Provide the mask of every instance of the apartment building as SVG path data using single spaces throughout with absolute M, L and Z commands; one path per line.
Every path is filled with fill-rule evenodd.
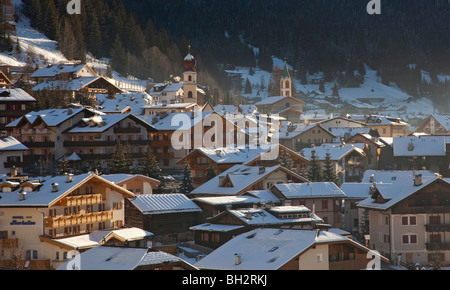
M 359 202 L 357 206 L 369 210 L 370 238 L 368 242 L 371 247 L 392 260 L 394 264 L 404 264 L 417 263 L 428 265 L 439 261 L 440 265 L 450 265 L 450 229 L 449 225 L 450 215 L 450 183 L 448 179 L 444 179 L 439 176 L 424 176 L 417 173 L 414 178 L 408 182 L 396 182 L 391 184 L 379 183 L 374 183 L 370 191 L 371 196 Z
M 90 238 L 81 239 L 81 235 L 88 235 L 100 231 L 116 230 L 124 226 L 125 217 L 124 204 L 124 198 L 133 198 L 135 195 L 129 191 L 94 174 L 73 175 L 45 177 L 36 180 L 23 176 L 12 177 L 0 184 L 0 249 L 1 261 L 5 263 L 11 262 L 14 256 L 24 263 L 23 267 L 33 269 L 48 269 L 57 267 L 67 260 L 67 253 L 69 249 L 82 251 L 100 244 L 101 239 L 94 243 Z M 66 239 L 79 237 L 70 243 Z M 103 237 L 108 233 L 101 233 Z

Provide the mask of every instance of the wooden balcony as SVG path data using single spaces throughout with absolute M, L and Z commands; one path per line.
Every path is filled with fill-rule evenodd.
M 29 148 L 54 148 L 55 146 L 55 142 L 50 142 L 50 141 L 48 142 L 22 142 L 23 144 L 24 145 Z
M 426 224 L 425 226 L 426 232 L 450 232 L 450 224 Z
M 64 199 L 63 199 L 62 203 L 59 204 L 62 206 L 73 206 L 86 205 L 97 204 L 103 202 L 102 195 L 103 194 L 86 194 L 88 195 L 69 196 Z
M 81 148 L 100 147 L 115 147 L 117 143 L 117 141 L 64 141 L 64 147 L 69 148 Z M 147 140 L 122 140 L 124 141 L 120 141 L 123 147 L 126 143 L 128 143 L 133 146 L 134 145 L 147 145 L 149 141 Z
M 426 249 L 429 250 L 450 250 L 450 243 L 438 242 L 429 242 L 427 243 L 426 244 Z
M 141 132 L 141 128 L 114 128 L 114 133 L 117 134 L 140 134 Z
M 17 238 L 15 239 L 0 239 L 0 249 L 13 249 L 18 248 L 18 240 Z
M 113 211 L 103 211 L 101 212 L 97 212 L 81 214 L 77 215 L 65 216 L 49 217 L 45 218 L 45 227 L 60 227 L 71 226 L 90 223 L 96 222 L 100 222 L 112 220 L 113 216 Z

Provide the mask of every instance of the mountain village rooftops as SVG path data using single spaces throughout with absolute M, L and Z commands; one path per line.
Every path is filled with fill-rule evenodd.
M 278 269 L 295 257 L 315 245 L 333 242 L 349 241 L 349 239 L 340 235 L 325 231 L 307 230 L 290 230 L 280 229 L 262 228 L 241 234 L 229 241 L 196 263 L 195 266 L 201 269 L 234 270 L 274 270 Z M 236 255 L 239 255 L 239 263 L 236 263 Z
M 424 170 L 414 171 L 416 170 L 373 170 L 369 169 L 364 172 L 363 177 L 361 183 L 374 183 L 372 182 L 380 183 L 388 183 L 399 182 L 404 183 L 413 181 L 416 174 L 420 174 L 424 177 L 435 177 L 437 174 L 430 171 Z
M 26 151 L 30 149 L 24 145 L 19 141 L 13 137 L 11 135 L 10 137 L 2 138 L 0 140 L 0 152 L 9 151 Z
M 416 183 L 413 179 L 409 182 L 396 182 L 388 184 L 382 183 L 377 183 L 373 185 L 375 190 L 379 193 L 385 202 L 378 202 L 370 196 L 363 200 L 358 203 L 359 207 L 382 210 L 386 210 L 393 206 L 399 202 L 436 181 L 440 180 L 449 184 L 449 180 L 442 179 L 437 176 L 420 176 L 420 182 L 416 184 Z
M 344 144 L 340 143 L 333 144 L 323 144 L 319 146 L 314 146 L 314 148 L 305 148 L 298 152 L 304 156 L 308 159 L 312 159 L 312 152 L 314 151 L 317 160 L 325 160 L 327 152 L 328 154 L 329 152 L 331 160 L 339 160 L 353 152 L 357 152 L 359 155 L 364 156 L 365 154 L 363 150 L 365 143 Z
M 337 185 L 332 182 L 307 182 L 305 183 L 276 184 L 275 183 L 274 189 L 283 195 L 286 199 L 297 198 L 307 198 L 330 197 L 340 197 L 344 198 L 345 194 Z
M 165 214 L 169 213 L 192 212 L 201 212 L 201 209 L 193 201 L 189 199 L 183 194 L 178 194 L 163 194 L 143 195 L 139 195 L 129 201 L 138 208 L 142 213 L 147 214 Z
M 143 121 L 135 116 L 131 114 L 110 114 L 108 115 L 96 115 L 92 117 L 88 118 L 84 118 L 77 124 L 73 127 L 64 132 L 69 134 L 72 133 L 100 133 L 105 131 L 109 129 L 115 125 L 128 118 L 132 119 L 139 124 L 150 130 L 156 131 L 151 125 Z
M 49 65 L 45 67 L 43 67 L 37 70 L 32 74 L 31 75 L 32 78 L 49 77 L 55 77 L 63 73 L 69 73 L 74 74 L 80 71 L 85 67 L 89 68 L 89 70 L 93 73 L 91 74 L 96 74 L 85 64 L 56 64 L 54 65 Z
M 364 199 L 370 196 L 370 188 L 374 185 L 371 183 L 358 183 L 354 182 L 356 183 L 343 183 L 340 188 L 345 194 L 346 195 L 345 199 Z
M 38 111 L 30 112 L 10 123 L 5 127 L 16 127 L 20 122 L 25 121 L 30 122 L 28 123 L 33 124 L 36 120 L 40 119 L 48 126 L 52 127 L 57 126 L 65 121 L 82 112 L 88 112 L 93 115 L 94 113 L 88 109 L 84 108 L 68 108 L 64 109 L 47 109 Z
M 250 187 L 278 170 L 286 171 L 288 173 L 297 176 L 297 178 L 306 181 L 308 180 L 290 171 L 279 165 L 269 167 L 247 166 L 238 164 L 225 171 L 208 181 L 198 187 L 191 192 L 192 195 L 237 195 L 246 191 Z M 231 185 L 229 186 L 222 186 L 223 180 L 225 180 L 228 178 Z
M 51 240 L 64 246 L 79 250 L 92 248 L 102 244 L 111 237 L 117 237 L 121 239 L 129 242 L 137 240 L 147 239 L 153 237 L 153 233 L 144 230 L 136 227 L 126 228 L 113 230 L 95 231 L 88 234 L 74 236 L 63 238 L 55 238 Z
M 188 130 L 200 122 L 203 122 L 206 118 L 214 113 L 213 111 L 207 111 L 203 112 L 186 112 L 168 113 L 161 115 L 163 116 L 143 115 L 137 116 L 137 117 L 150 124 L 159 131 L 169 131 L 184 130 Z
M 0 102 L 11 101 L 28 101 L 32 102 L 36 101 L 36 99 L 20 88 L 16 88 L 12 89 L 8 88 L 1 88 L 0 91 Z
M 10 192 L 0 192 L 0 207 L 49 207 L 57 203 L 61 199 L 73 192 L 78 187 L 92 179 L 96 179 L 107 184 L 107 185 L 128 198 L 134 197 L 135 195 L 127 190 L 108 181 L 102 178 L 97 175 L 88 173 L 74 176 L 69 175 L 65 176 L 44 177 L 37 180 L 30 180 L 17 186 Z M 34 190 L 29 190 L 34 187 Z
M 446 136 L 408 136 L 404 137 L 393 137 L 393 152 L 394 156 L 446 156 Z

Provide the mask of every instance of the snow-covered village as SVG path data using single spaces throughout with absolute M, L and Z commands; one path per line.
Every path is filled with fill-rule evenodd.
M 450 15 L 449 1 L 399 1 L 383 4 L 381 14 L 369 14 L 363 0 L 340 23 L 331 11 L 348 11 L 358 1 L 300 1 L 299 8 L 286 9 L 296 1 L 213 1 L 208 10 L 206 1 L 134 1 L 0 0 L 0 87 L 0 270 L 264 270 L 450 270 L 450 183 L 450 26 L 438 24 Z M 264 22 L 274 18 L 260 16 L 261 24 L 245 20 L 248 10 L 270 13 L 289 22 L 268 28 Z M 178 286 L 230 282 L 192 273 L 173 283 Z M 266 286 L 267 276 L 253 275 L 249 283 Z M 413 20 L 405 23 L 391 15 L 400 11 Z M 422 26 L 425 16 L 437 18 Z M 197 10 L 211 15 L 198 18 Z M 242 284 L 242 277 L 228 284 Z

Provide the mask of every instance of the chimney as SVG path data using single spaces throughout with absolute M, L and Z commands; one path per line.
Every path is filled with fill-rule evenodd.
M 59 184 L 57 183 L 53 183 L 51 184 L 52 188 L 52 192 L 58 192 L 58 188 Z
M 11 177 L 14 177 L 18 175 L 18 171 L 16 167 L 14 165 L 11 169 L 11 174 L 10 172 Z
M 73 174 L 66 173 L 65 176 L 66 174 L 66 183 L 69 183 L 73 181 Z
M 265 171 L 265 167 L 264 166 L 260 166 L 259 169 L 259 174 L 263 174 Z
M 418 186 L 422 185 L 422 174 L 416 174 L 414 180 L 414 186 Z
M 242 262 L 242 254 L 238 253 L 235 253 L 235 265 L 240 265 Z
M 26 199 L 26 196 L 27 192 L 23 191 L 19 193 L 19 201 L 22 201 Z
M 370 177 L 370 182 L 373 183 L 374 181 L 374 174 L 371 174 Z

